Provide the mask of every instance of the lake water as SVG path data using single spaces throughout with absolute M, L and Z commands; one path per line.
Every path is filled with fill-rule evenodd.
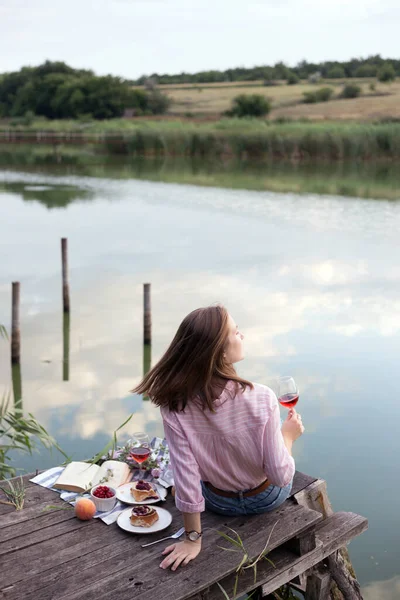
M 0 322 L 10 327 L 11 281 L 21 281 L 22 381 L 23 410 L 34 414 L 73 459 L 88 458 L 103 447 L 117 427 L 133 412 L 134 416 L 122 436 L 144 428 L 152 435 L 163 435 L 159 412 L 149 403 L 129 393 L 143 373 L 142 323 L 143 282 L 152 283 L 153 335 L 153 364 L 168 346 L 182 318 L 194 308 L 219 301 L 226 305 L 245 335 L 246 359 L 238 365 L 239 374 L 274 387 L 278 374 L 293 374 L 301 391 L 299 406 L 307 432 L 294 446 L 297 469 L 325 479 L 334 509 L 357 512 L 369 518 L 370 529 L 350 545 L 351 556 L 367 600 L 400 598 L 399 535 L 399 500 L 400 410 L 397 398 L 400 346 L 400 202 L 211 188 L 136 180 L 70 175 L 49 175 L 2 170 L 0 176 Z M 71 302 L 68 372 L 63 364 L 64 336 L 61 302 L 60 237 L 68 237 Z M 59 464 L 61 456 L 43 451 L 30 457 L 15 456 L 16 463 L 27 471 Z M 0 341 L 0 397 L 12 389 L 8 344 Z

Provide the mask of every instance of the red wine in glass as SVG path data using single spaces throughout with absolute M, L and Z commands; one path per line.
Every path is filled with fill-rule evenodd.
M 292 377 L 284 376 L 279 378 L 278 400 L 281 405 L 285 408 L 290 409 L 295 407 L 299 399 L 299 391 L 297 385 L 295 381 Z
M 147 460 L 149 457 L 151 452 L 150 448 L 146 447 L 136 447 L 138 448 L 133 448 L 130 453 L 130 455 L 136 462 L 140 464 Z
M 279 403 L 285 408 L 289 409 L 295 407 L 299 399 L 299 394 L 297 393 L 288 393 L 278 398 Z

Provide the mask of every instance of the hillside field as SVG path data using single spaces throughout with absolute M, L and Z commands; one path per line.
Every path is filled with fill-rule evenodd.
M 400 118 L 400 81 L 388 84 L 378 82 L 374 79 L 349 79 L 345 80 L 326 80 L 316 84 L 304 82 L 294 85 L 288 85 L 285 81 L 273 86 L 264 86 L 261 81 L 255 82 L 204 84 L 188 84 L 160 85 L 159 89 L 170 97 L 172 103 L 168 114 L 174 116 L 204 118 L 208 120 L 218 119 L 222 113 L 230 108 L 233 98 L 239 94 L 262 94 L 272 101 L 272 109 L 270 115 L 272 119 L 280 118 L 320 120 L 354 120 L 363 121 L 378 120 L 390 117 L 395 118 Z M 321 87 L 333 87 L 335 97 L 331 101 L 314 104 L 306 104 L 302 102 L 304 92 L 313 91 Z M 336 99 L 345 84 L 356 84 L 362 88 L 362 94 L 359 98 L 351 99 Z M 370 84 L 375 84 L 375 90 L 370 89 Z

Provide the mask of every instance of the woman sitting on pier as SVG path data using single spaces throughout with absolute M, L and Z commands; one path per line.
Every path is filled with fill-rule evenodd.
M 291 452 L 293 443 L 304 431 L 300 415 L 292 408 L 282 426 L 276 395 L 267 386 L 250 382 L 238 376 L 232 364 L 244 359 L 243 337 L 232 317 L 222 305 L 194 310 L 184 319 L 167 351 L 134 391 L 148 396 L 161 409 L 166 437 L 169 447 L 176 491 L 175 496 L 176 507 L 183 513 L 186 540 L 168 546 L 163 553 L 165 557 L 159 566 L 175 570 L 180 565 L 186 565 L 200 553 L 202 540 L 201 512 L 207 509 L 226 516 L 256 514 L 270 511 L 281 505 L 289 497 L 295 467 Z

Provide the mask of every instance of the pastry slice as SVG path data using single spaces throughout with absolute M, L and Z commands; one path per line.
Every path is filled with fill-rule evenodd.
M 157 493 L 151 484 L 142 480 L 138 481 L 133 483 L 130 489 L 131 494 L 136 502 L 142 502 L 148 500 L 155 500 L 160 498 Z
M 132 510 L 130 521 L 133 526 L 140 527 L 150 527 L 160 519 L 157 512 L 153 507 L 147 506 L 135 506 Z

